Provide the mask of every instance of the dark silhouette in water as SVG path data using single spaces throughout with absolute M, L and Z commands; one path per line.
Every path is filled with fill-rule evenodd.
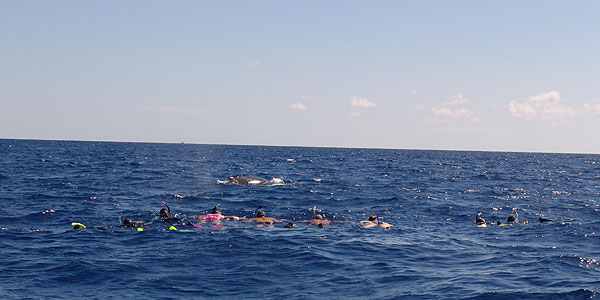
M 259 185 L 264 184 L 268 182 L 269 181 L 263 178 L 251 176 L 230 176 L 228 179 L 230 183 L 234 184 L 243 185 Z

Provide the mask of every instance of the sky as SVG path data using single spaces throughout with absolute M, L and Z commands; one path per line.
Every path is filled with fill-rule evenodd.
M 581 153 L 600 153 L 600 69 L 600 1 L 274 1 L 0 1 L 0 138 L 263 145 Z

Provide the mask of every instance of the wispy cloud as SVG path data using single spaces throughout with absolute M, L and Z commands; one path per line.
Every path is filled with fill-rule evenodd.
M 509 113 L 512 117 L 538 121 L 556 121 L 578 115 L 578 112 L 573 108 L 566 106 L 562 106 L 559 92 L 554 90 L 549 92 L 539 94 L 531 97 L 524 101 L 511 101 L 508 105 L 508 109 Z M 593 105 L 588 105 L 586 109 L 584 105 L 584 110 L 592 111 L 597 108 Z
M 302 110 L 300 111 L 307 110 L 308 110 L 308 107 L 302 103 L 300 102 L 296 102 L 298 103 L 292 104 L 290 106 L 291 108 L 297 110 Z
M 168 106 L 151 106 L 145 108 L 148 110 L 157 112 L 170 113 L 188 115 L 202 115 L 207 113 L 208 112 L 195 108 L 184 107 Z
M 263 65 L 263 63 L 262 62 L 258 60 L 256 60 L 249 62 L 245 63 L 245 66 L 248 67 L 262 67 Z
M 600 115 L 600 104 L 598 103 L 592 103 L 594 104 L 588 103 L 584 103 L 582 110 L 582 113 L 585 114 Z
M 448 101 L 443 103 L 440 107 L 436 107 L 431 110 L 432 114 L 437 118 L 443 120 L 468 120 L 476 122 L 480 120 L 478 116 L 480 115 L 480 111 L 474 111 L 467 107 L 469 102 L 463 95 L 459 94 Z
M 443 107 L 439 108 L 432 108 L 432 114 L 443 119 L 450 120 L 468 119 L 472 121 L 479 121 L 479 118 L 477 116 L 479 113 L 466 108 L 454 108 Z
M 376 103 L 369 101 L 367 98 L 359 96 L 356 96 L 352 98 L 350 102 L 352 107 L 368 108 L 376 106 Z
M 449 106 L 460 105 L 464 105 L 468 104 L 468 100 L 464 98 L 464 96 L 460 94 L 459 94 L 455 96 L 454 96 L 452 100 L 449 101 L 444 103 L 444 104 Z

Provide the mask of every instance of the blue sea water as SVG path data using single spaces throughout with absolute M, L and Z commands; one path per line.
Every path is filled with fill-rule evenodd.
M 127 297 L 133 299 L 366 299 L 594 299 L 600 289 L 600 155 L 317 148 L 173 144 L 0 140 L 0 297 L 7 299 L 103 299 Z M 223 221 L 224 229 L 206 224 L 192 232 L 171 231 L 156 218 L 164 200 L 179 215 L 203 215 L 218 203 L 225 214 L 251 217 L 259 205 L 270 217 L 291 220 L 298 226 L 284 229 L 286 222 L 262 227 L 240 221 Z M 242 186 L 216 183 L 234 174 L 283 179 L 283 186 Z M 476 227 L 474 221 L 479 213 L 490 222 L 505 221 L 509 214 L 530 222 L 526 225 Z M 381 220 L 394 224 L 390 230 L 361 228 L 357 223 L 378 212 Z M 339 221 L 323 228 L 295 221 L 311 218 L 313 206 L 328 218 Z M 153 223 L 141 232 L 119 227 L 120 212 L 124 217 Z M 80 222 L 90 227 L 106 227 L 106 230 L 72 230 L 71 222 Z M 539 223 L 540 216 L 554 221 Z

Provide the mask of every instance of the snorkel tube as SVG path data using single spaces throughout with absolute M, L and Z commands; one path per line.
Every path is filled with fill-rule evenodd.
M 160 202 L 167 207 L 169 214 L 171 212 L 169 206 L 163 201 Z
M 254 215 L 256 216 L 260 208 L 261 210 L 262 206 L 263 205 L 261 205 L 255 210 Z
M 120 212 L 119 219 L 119 225 L 122 225 L 121 216 L 122 218 L 122 212 Z
M 83 224 L 78 222 L 72 222 L 71 225 L 74 226 L 80 226 L 84 229 L 87 227 Z

